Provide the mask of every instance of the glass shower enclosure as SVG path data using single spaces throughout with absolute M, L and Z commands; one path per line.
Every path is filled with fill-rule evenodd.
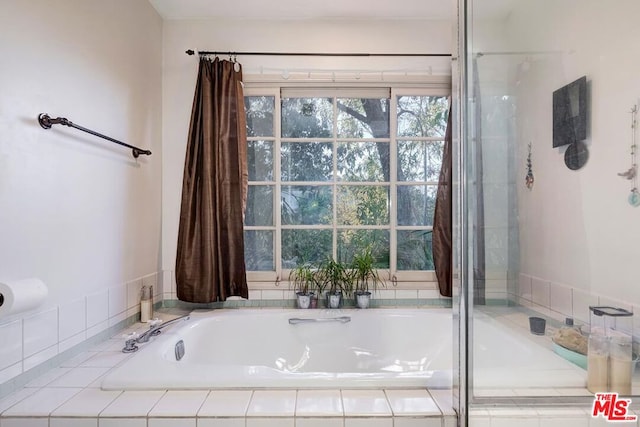
M 594 0 L 516 0 L 506 1 L 462 0 L 458 2 L 458 43 L 453 65 L 454 128 L 454 312 L 459 372 L 454 385 L 461 425 L 499 425 L 487 413 L 503 406 L 522 410 L 521 420 L 535 420 L 537 407 L 578 408 L 588 426 L 596 393 L 615 392 L 640 404 L 640 377 L 636 372 L 638 320 L 634 314 L 640 304 L 639 265 L 640 219 L 636 159 L 637 114 L 640 91 L 640 2 L 629 0 L 606 2 Z M 609 313 L 622 313 L 612 327 L 594 315 L 594 306 Z M 588 379 L 599 366 L 602 370 L 598 384 L 588 388 Z M 561 425 L 541 418 L 538 425 Z M 605 355 L 598 364 L 593 357 Z

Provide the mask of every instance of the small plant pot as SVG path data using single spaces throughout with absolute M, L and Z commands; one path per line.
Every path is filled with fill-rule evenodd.
M 312 294 L 299 292 L 297 293 L 296 294 L 297 298 L 297 302 L 298 308 L 303 309 L 307 309 L 310 307 L 312 296 Z
M 332 309 L 336 309 L 341 307 L 342 305 L 342 294 L 340 293 L 327 293 L 327 307 Z
M 365 309 L 368 308 L 370 304 L 371 292 L 367 291 L 361 292 L 363 291 L 359 292 L 356 292 L 356 303 L 357 307 L 361 309 Z

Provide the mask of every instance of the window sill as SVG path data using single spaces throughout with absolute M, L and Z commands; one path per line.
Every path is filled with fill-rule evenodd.
M 387 282 L 386 286 L 382 286 L 378 287 L 378 291 L 394 291 L 401 290 L 399 291 L 407 290 L 412 291 L 425 290 L 425 291 L 438 289 L 438 285 L 436 281 L 409 281 Z M 292 291 L 288 281 L 272 282 L 274 281 L 248 281 L 248 287 L 250 291 L 257 290 L 267 290 Z

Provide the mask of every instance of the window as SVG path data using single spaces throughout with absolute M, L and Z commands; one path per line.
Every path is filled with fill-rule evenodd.
M 425 272 L 433 270 L 431 239 L 435 199 L 447 120 L 448 100 L 446 91 L 378 88 L 359 90 L 340 88 L 336 89 L 252 88 L 244 92 L 247 118 L 249 185 L 247 209 L 245 219 L 245 259 L 250 280 L 274 280 L 287 274 L 287 270 L 302 262 L 318 262 L 329 256 L 348 263 L 361 248 L 370 247 L 380 268 L 399 280 L 425 280 Z

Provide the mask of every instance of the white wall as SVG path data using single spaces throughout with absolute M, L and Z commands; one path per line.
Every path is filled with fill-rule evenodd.
M 452 26 L 450 22 L 417 20 L 382 21 L 364 20 L 292 20 L 270 21 L 242 20 L 170 20 L 164 22 L 163 125 L 163 269 L 167 272 L 174 271 L 185 149 L 198 64 L 197 56 L 187 56 L 184 52 L 188 49 L 231 51 L 351 52 L 418 53 L 451 53 Z M 450 74 L 450 59 L 368 58 L 316 58 L 247 56 L 237 58 L 243 65 L 246 81 L 252 80 L 251 74 L 281 74 L 285 70 L 327 70 L 325 76 L 336 70 L 337 79 L 350 78 L 353 83 L 355 74 L 344 70 L 378 71 L 372 74 L 362 72 L 362 76 L 379 76 L 382 70 L 387 77 L 393 74 L 404 75 L 404 69 L 426 71 L 431 65 L 433 74 Z
M 569 307 L 582 304 L 579 316 L 586 317 L 586 302 L 604 302 L 608 298 L 625 305 L 640 304 L 639 270 L 640 210 L 627 204 L 631 183 L 616 175 L 630 167 L 630 108 L 640 100 L 640 26 L 637 18 L 640 14 L 640 3 L 634 0 L 620 0 L 610 4 L 595 0 L 563 1 L 545 0 L 536 2 L 520 1 L 508 20 L 507 31 L 511 51 L 562 51 L 562 54 L 528 55 L 513 58 L 514 76 L 511 89 L 517 94 L 517 168 L 520 233 L 520 264 L 526 287 L 542 302 L 557 303 L 559 295 Z M 563 163 L 564 148 L 552 148 L 552 91 L 584 75 L 588 77 L 590 98 L 588 139 L 589 159 L 585 167 L 577 171 L 570 171 Z M 533 148 L 534 189 L 530 191 L 523 186 L 526 173 L 526 146 L 531 141 Z
M 0 383 L 108 326 L 112 322 L 125 317 L 143 276 L 154 281 L 160 262 L 161 173 L 162 157 L 161 142 L 162 20 L 146 0 L 69 0 L 52 2 L 48 0 L 0 0 L 0 58 L 0 280 L 39 277 L 49 286 L 49 298 L 40 311 L 0 321 L 0 342 L 11 344 L 0 351 Z M 63 116 L 76 123 L 123 141 L 151 150 L 154 155 L 134 161 L 128 150 L 74 129 L 58 125 L 49 130 L 42 129 L 35 118 L 44 111 L 54 117 Z

